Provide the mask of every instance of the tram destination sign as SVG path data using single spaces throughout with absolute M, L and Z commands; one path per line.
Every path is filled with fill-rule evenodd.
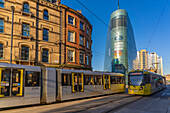
M 140 72 L 132 72 L 134 73 L 130 73 L 130 75 L 142 75 L 144 73 Z

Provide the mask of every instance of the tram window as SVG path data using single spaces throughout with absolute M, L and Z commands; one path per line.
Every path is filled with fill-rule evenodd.
M 110 77 L 111 83 L 112 84 L 117 84 L 117 82 L 116 77 L 112 76 Z
M 85 78 L 85 85 L 94 85 L 94 76 L 92 75 L 86 75 Z
M 2 74 L 3 74 L 1 79 L 3 79 L 0 81 L 8 81 L 6 82 L 10 81 L 10 72 L 11 74 L 10 70 L 4 70 Z
M 163 78 L 159 78 L 159 82 L 161 86 L 163 83 Z
M 111 76 L 111 84 L 117 84 L 117 81 L 115 76 Z
M 122 77 L 122 84 L 126 83 L 125 82 L 125 77 Z
M 165 78 L 163 78 L 163 85 L 165 85 Z
M 25 82 L 25 86 L 39 86 L 40 84 L 39 83 L 40 73 L 38 72 L 33 72 L 27 71 L 26 73 Z
M 11 71 L 9 70 L 4 70 L 2 71 L 1 82 L 1 86 L 4 86 L 2 87 L 4 88 L 1 87 L 1 94 L 5 96 L 9 96 L 10 92 L 10 79 Z
M 166 78 L 163 78 L 163 83 L 165 86 L 166 82 Z
M 13 83 L 19 83 L 20 79 L 20 73 L 18 71 L 14 71 L 13 74 L 13 80 L 12 78 Z
M 111 84 L 124 84 L 125 82 L 125 77 L 113 76 L 111 76 Z
M 144 77 L 144 84 L 146 84 L 150 83 L 150 74 L 145 74 Z
M 121 84 L 122 82 L 122 77 L 117 77 L 117 84 Z
M 94 77 L 94 85 L 101 85 L 102 83 L 102 76 L 96 75 Z
M 62 86 L 70 86 L 70 74 L 63 74 L 62 77 Z

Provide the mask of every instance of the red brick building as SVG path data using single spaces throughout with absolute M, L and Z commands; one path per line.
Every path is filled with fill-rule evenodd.
M 64 50 L 65 55 L 64 62 L 65 65 L 68 65 L 68 67 L 74 67 L 91 70 L 92 69 L 91 66 L 92 53 L 91 48 L 92 43 L 91 36 L 92 30 L 92 26 L 88 20 L 82 15 L 81 11 L 76 11 L 66 6 L 61 4 L 62 16 L 62 22 L 61 22 L 63 27 L 62 31 L 63 37 L 65 41 Z

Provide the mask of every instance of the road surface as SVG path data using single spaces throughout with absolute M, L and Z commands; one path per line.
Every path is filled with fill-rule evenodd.
M 170 113 L 170 85 L 168 85 L 167 88 L 157 93 L 150 96 L 135 96 L 129 95 L 126 93 L 116 94 L 98 97 L 85 99 L 70 101 L 45 105 L 31 106 L 8 109 L 1 111 L 0 112 L 5 113 Z
M 144 97 L 141 99 L 132 103 L 122 107 L 117 110 L 112 111 L 109 113 L 170 113 L 170 85 L 168 85 L 167 88 L 157 93 L 150 96 Z

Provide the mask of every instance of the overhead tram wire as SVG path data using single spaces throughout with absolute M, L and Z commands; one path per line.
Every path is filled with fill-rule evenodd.
M 83 5 L 83 3 L 80 2 L 79 0 L 75 0 L 77 1 L 97 18 L 106 26 L 112 31 L 112 30 L 110 26 L 108 26 L 103 20 L 98 17 L 96 14 L 92 12 L 90 9 L 88 9 L 85 5 Z M 100 54 L 100 55 L 104 55 L 105 57 L 109 57 L 109 56 L 105 56 L 105 54 L 97 51 L 93 51 L 94 53 Z M 134 49 L 135 49 L 135 51 L 137 51 L 134 46 L 130 44 L 127 40 L 126 42 L 129 43 L 130 46 Z M 20 30 L 17 29 L 14 30 L 18 32 L 22 32 Z M 113 32 L 119 36 L 119 34 L 117 32 L 113 31 Z M 5 27 L 5 28 L 11 29 L 10 27 Z M 18 39 L 20 39 L 19 37 Z M 34 32 L 34 31 L 33 32 Z M 34 33 L 33 33 L 34 34 Z
M 167 0 L 165 5 L 160 16 L 158 21 L 155 27 L 151 37 L 151 41 L 150 39 L 146 48 L 146 50 L 147 50 L 150 43 L 153 38 L 154 34 L 156 30 L 156 28 L 160 21 L 164 11 L 167 5 L 168 1 L 169 0 Z M 105 25 L 112 31 L 113 30 L 109 27 L 111 26 L 109 26 L 101 19 L 89 9 L 82 3 L 78 0 L 75 0 L 84 7 L 90 12 L 97 18 Z M 126 42 L 137 52 L 137 49 L 127 41 Z M 116 33 L 118 32 L 113 31 L 113 32 L 119 36 L 120 35 Z M 104 54 L 102 53 L 101 53 L 102 55 Z M 168 61 L 167 63 L 169 63 Z M 98 51 L 98 53 L 99 53 L 99 52 Z M 107 57 L 108 57 L 108 56 L 107 55 Z
M 79 0 L 75 0 L 80 4 L 91 13 L 98 19 L 106 26 L 113 32 L 119 36 L 119 34 L 117 32 L 113 31 L 112 30 L 110 26 L 109 26 L 101 19 L 94 13 L 87 7 L 81 2 Z M 137 49 L 127 41 L 124 42 L 127 42 L 137 53 Z
M 75 0 L 80 4 L 90 12 L 98 19 L 106 26 L 113 32 L 119 36 L 119 34 L 117 32 L 113 31 L 112 30 L 110 26 L 109 26 L 101 19 L 89 9 L 82 3 L 78 0 Z M 137 54 L 137 49 L 133 46 L 135 45 L 131 45 L 128 41 L 124 41 L 128 43 L 128 45 L 130 45 L 135 51 Z M 105 57 L 106 57 L 106 56 L 105 55 Z M 107 57 L 108 57 L 108 56 L 107 55 Z M 110 66 L 109 65 L 109 67 L 110 67 Z
M 101 19 L 96 15 L 89 9 L 78 0 L 76 1 L 80 2 L 80 4 L 84 7 L 94 15 L 95 15 L 96 19 L 97 18 L 104 24 L 112 31 L 113 30 L 109 27 L 111 26 L 109 26 Z M 93 51 L 93 52 L 101 55 L 105 55 L 105 54 L 97 51 Z M 133 45 L 132 45 L 129 43 L 130 46 L 134 48 L 132 49 L 135 49 L 136 50 Z M 20 32 L 22 32 L 20 30 L 16 29 L 15 30 L 15 31 Z M 119 34 L 117 34 L 114 30 L 113 32 L 119 36 Z M 11 29 L 10 27 L 6 27 L 4 28 Z M 33 35 L 35 33 L 33 29 Z M 15 39 L 19 39 L 21 38 L 17 38 Z M 127 43 L 129 42 L 127 41 L 126 41 Z M 108 57 L 110 56 L 105 56 Z
M 159 23 L 164 12 L 168 2 L 168 0 L 167 0 L 164 7 L 163 8 L 163 9 L 159 18 L 153 30 L 150 40 L 149 39 L 148 43 L 146 47 L 146 51 L 148 49 L 149 45 L 151 42 L 155 33 L 157 27 Z
M 119 36 L 119 34 L 117 32 L 113 31 L 112 30 L 110 26 L 109 26 L 101 19 L 89 9 L 82 3 L 78 0 L 75 0 L 84 7 L 90 12 L 98 19 L 106 26 L 113 32 Z M 124 41 L 128 43 L 128 45 L 130 45 L 135 51 L 135 53 L 137 53 L 137 49 L 133 46 L 135 45 L 131 45 L 128 41 Z M 96 52 L 94 51 L 92 52 L 98 53 L 100 52 Z M 110 57 L 108 56 L 104 55 L 106 56 L 104 57 Z M 101 53 L 102 55 L 104 54 L 102 53 Z M 110 64 L 109 68 L 111 66 Z

